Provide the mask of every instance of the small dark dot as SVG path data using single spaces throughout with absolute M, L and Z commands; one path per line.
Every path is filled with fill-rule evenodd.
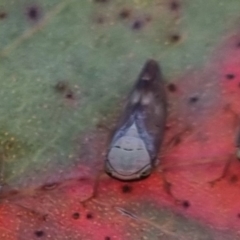
M 175 84 L 171 83 L 167 85 L 168 90 L 171 92 L 176 92 L 177 90 L 177 86 Z
M 143 26 L 143 22 L 139 20 L 136 20 L 132 25 L 132 29 L 137 30 L 141 29 Z
M 126 19 L 130 17 L 131 13 L 132 12 L 128 9 L 122 9 L 119 14 L 119 17 L 123 19 Z
M 190 206 L 190 205 L 189 201 L 185 200 L 184 202 L 183 200 L 182 206 L 185 208 L 189 208 Z
M 226 77 L 227 79 L 231 80 L 235 78 L 235 75 L 233 74 L 227 74 Z
M 35 234 L 37 237 L 41 237 L 44 236 L 44 232 L 40 230 L 36 231 L 35 230 Z
M 39 8 L 35 6 L 32 6 L 27 9 L 27 14 L 30 19 L 34 21 L 35 21 L 39 20 L 40 16 L 41 15 L 40 10 Z
M 69 99 L 73 99 L 74 97 L 72 96 L 74 96 L 72 91 L 69 90 L 66 95 L 66 98 Z
M 7 17 L 7 13 L 6 12 L 0 11 L 0 19 L 5 19 Z
M 239 214 L 238 212 L 237 217 L 240 218 L 240 213 Z
M 234 183 L 238 182 L 238 176 L 236 175 L 232 175 L 230 179 L 231 184 L 232 183 Z
M 194 96 L 195 97 L 190 97 L 189 100 L 190 103 L 195 103 L 200 99 L 198 97 Z
M 122 188 L 122 192 L 125 193 L 130 193 L 132 191 L 132 187 L 128 185 L 123 185 Z
M 240 48 L 240 42 L 238 42 L 236 46 L 239 48 Z
M 55 88 L 56 91 L 61 93 L 65 92 L 68 88 L 68 86 L 66 82 L 62 81 L 61 81 L 57 83 L 54 88 Z
M 177 1 L 172 1 L 170 4 L 170 9 L 173 11 L 175 11 L 179 9 L 180 5 Z
M 87 213 L 86 218 L 88 219 L 92 219 L 93 217 L 94 216 L 90 213 Z
M 95 0 L 95 2 L 104 3 L 108 2 L 110 0 Z
M 72 218 L 75 219 L 79 219 L 80 218 L 80 214 L 77 212 L 76 212 L 72 214 Z
M 181 39 L 180 35 L 176 34 L 174 34 L 170 36 L 170 40 L 172 43 L 176 43 L 177 42 Z
M 104 18 L 102 16 L 98 16 L 100 17 L 97 17 L 96 22 L 100 24 L 104 23 Z
M 110 240 L 112 239 L 108 236 L 106 236 L 104 240 Z

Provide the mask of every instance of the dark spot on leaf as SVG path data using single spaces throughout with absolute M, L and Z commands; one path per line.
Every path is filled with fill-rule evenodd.
M 168 90 L 171 92 L 176 92 L 177 90 L 177 88 L 175 84 L 171 83 L 167 85 Z
M 39 231 L 35 231 L 35 235 L 38 237 L 40 237 L 44 236 L 44 231 L 38 230 Z
M 90 213 L 87 213 L 86 218 L 88 219 L 92 219 L 93 217 L 94 216 Z
M 122 186 L 122 192 L 125 193 L 130 193 L 132 191 L 132 187 L 126 184 Z
M 44 185 L 40 188 L 43 190 L 52 190 L 56 188 L 58 184 L 56 183 L 49 183 Z
M 58 82 L 55 86 L 56 87 L 54 87 L 57 92 L 61 93 L 65 92 L 68 88 L 68 84 L 66 82 L 62 81 Z
M 40 18 L 42 14 L 40 8 L 36 6 L 31 6 L 27 8 L 27 16 L 28 16 L 30 20 L 34 21 L 38 21 Z
M 189 209 L 190 205 L 189 201 L 186 200 L 182 202 L 182 206 L 187 209 L 188 207 Z
M 226 74 L 226 78 L 230 80 L 234 79 L 235 77 L 235 75 L 233 74 Z
M 104 22 L 104 17 L 100 16 L 96 18 L 96 22 L 99 24 L 103 24 Z
M 236 46 L 238 47 L 236 48 L 240 48 L 240 41 L 239 41 Z
M 180 6 L 179 2 L 175 1 L 171 1 L 170 4 L 170 9 L 173 11 L 175 11 L 179 9 L 180 7 Z
M 78 219 L 80 218 L 80 214 L 77 212 L 76 212 L 72 214 L 72 218 L 77 220 Z
M 72 91 L 70 90 L 65 94 L 67 95 L 65 95 L 67 99 L 73 99 L 74 97 L 74 95 Z
M 170 37 L 170 42 L 175 43 L 177 43 L 179 40 L 180 42 L 181 36 L 177 34 L 172 34 Z
M 110 1 L 108 0 L 95 0 L 95 2 L 101 3 L 105 3 Z
M 189 98 L 189 103 L 195 103 L 200 99 L 198 97 L 194 96 Z
M 7 13 L 6 12 L 0 11 L 0 19 L 5 19 L 7 17 Z
M 110 240 L 112 239 L 108 236 L 106 236 L 104 240 Z
M 148 16 L 146 16 L 145 20 L 147 21 L 145 22 L 149 22 L 153 19 L 152 18 L 149 14 Z
M 239 214 L 238 212 L 237 217 L 240 218 L 240 213 Z
M 131 11 L 130 10 L 125 8 L 126 9 L 122 9 L 119 14 L 119 17 L 122 19 L 126 19 L 130 17 L 131 13 Z
M 140 30 L 143 26 L 143 22 L 139 20 L 138 20 L 134 21 L 134 23 L 132 25 L 132 29 L 135 30 Z
M 231 184 L 232 183 L 234 183 L 238 182 L 238 176 L 236 175 L 232 175 L 230 179 Z

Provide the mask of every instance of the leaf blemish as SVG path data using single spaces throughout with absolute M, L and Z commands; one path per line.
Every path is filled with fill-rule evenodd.
M 137 20 L 133 22 L 135 23 L 132 24 L 132 29 L 135 30 L 140 30 L 143 26 L 143 22 L 141 20 Z
M 189 99 L 189 103 L 193 104 L 191 103 L 195 103 L 200 99 L 196 96 L 191 97 Z
M 171 83 L 167 85 L 168 90 L 171 92 L 176 92 L 177 90 L 177 86 L 175 84 Z
M 182 206 L 186 209 L 190 207 L 190 202 L 186 200 L 184 202 L 183 200 Z
M 91 213 L 87 213 L 86 218 L 89 219 L 93 219 L 93 215 Z
M 226 78 L 229 80 L 231 80 L 235 78 L 235 75 L 233 74 L 226 74 Z
M 77 212 L 76 212 L 72 214 L 72 218 L 76 220 L 80 218 L 80 214 Z
M 0 18 L 1 20 L 6 18 L 7 17 L 7 13 L 3 11 L 0 11 Z
M 42 13 L 41 9 L 37 6 L 30 6 L 29 8 L 28 6 L 26 13 L 28 17 L 31 21 L 37 21 L 41 18 L 42 14 Z
M 239 181 L 237 180 L 239 180 L 237 175 L 232 175 L 230 179 L 230 182 L 234 184 L 235 183 Z
M 111 239 L 108 235 L 107 237 L 106 235 L 105 240 L 111 240 Z
M 41 237 L 44 236 L 44 231 L 38 230 L 36 232 L 35 230 L 35 234 L 37 237 Z
M 172 1 L 170 4 L 170 10 L 175 11 L 177 11 L 180 7 L 180 3 L 176 1 Z
M 126 8 L 125 8 L 121 10 L 119 14 L 119 16 L 121 19 L 125 19 L 129 18 L 131 14 L 131 10 Z
M 127 185 L 123 185 L 122 188 L 122 192 L 124 193 L 128 193 L 132 192 L 132 187 L 126 184 Z
M 179 42 L 181 38 L 182 37 L 178 34 L 173 34 L 169 37 L 170 41 L 170 42 L 175 43 Z

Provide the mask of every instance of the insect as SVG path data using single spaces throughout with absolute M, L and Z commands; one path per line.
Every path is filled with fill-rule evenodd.
M 124 181 L 137 180 L 148 177 L 157 163 L 157 156 L 163 140 L 167 111 L 167 102 L 163 79 L 159 65 L 155 60 L 150 59 L 145 64 L 135 84 L 128 97 L 126 105 L 112 136 L 105 163 L 105 170 L 107 174 L 114 178 Z

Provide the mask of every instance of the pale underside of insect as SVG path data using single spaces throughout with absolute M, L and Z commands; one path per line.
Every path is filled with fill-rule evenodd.
M 105 163 L 105 171 L 111 176 L 120 180 L 127 181 L 142 179 L 149 176 L 155 166 L 158 153 L 163 140 L 167 111 L 167 102 L 163 79 L 159 65 L 155 60 L 148 60 L 145 64 L 133 88 L 128 97 L 126 105 L 114 132 L 113 132 Z

